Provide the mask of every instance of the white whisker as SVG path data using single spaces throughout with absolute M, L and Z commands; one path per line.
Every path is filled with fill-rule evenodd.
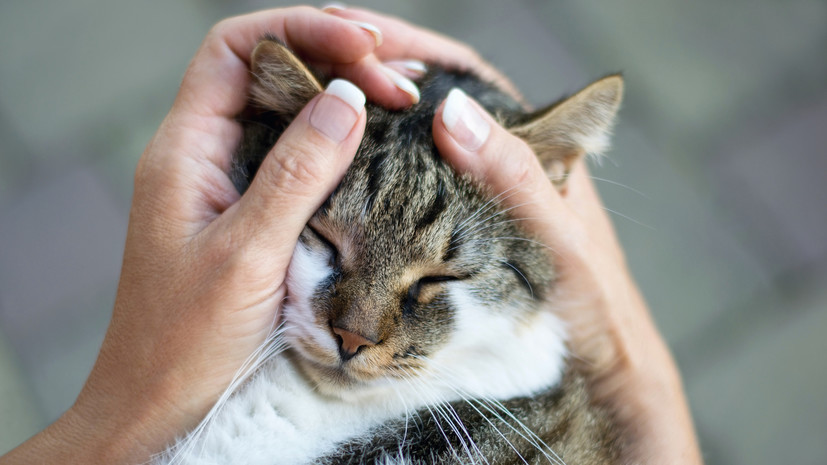
M 611 180 L 590 175 L 589 178 L 598 181 L 603 182 L 624 188 L 633 192 L 648 200 L 649 200 L 649 197 L 641 191 L 627 185 Z
M 470 215 L 455 228 L 459 230 L 467 223 L 474 220 L 480 215 L 491 208 L 493 208 L 502 201 L 506 200 L 517 193 L 517 190 L 521 185 L 515 185 L 500 193 L 496 196 L 489 200 L 476 211 Z
M 606 211 L 613 214 L 632 222 L 636 224 L 651 230 L 656 231 L 657 230 L 653 227 L 632 218 L 616 211 L 603 206 L 602 208 Z
M 208 431 L 213 421 L 220 413 L 223 407 L 239 387 L 243 384 L 268 360 L 285 349 L 286 345 L 282 337 L 286 327 L 282 325 L 275 330 L 271 332 L 265 340 L 243 363 L 237 371 L 229 385 L 221 395 L 214 405 L 200 423 L 180 441 L 175 445 L 174 452 L 167 464 L 174 465 L 183 459 L 184 455 L 189 453 L 202 436 Z
M 504 215 L 513 210 L 531 204 L 531 202 L 524 202 L 526 203 L 517 204 L 496 212 L 487 217 L 476 222 L 472 225 L 466 228 L 458 235 L 457 239 L 458 241 L 463 239 L 469 235 L 476 232 L 478 227 L 499 216 Z
M 517 273 L 521 277 L 528 287 L 530 292 L 531 298 L 534 299 L 534 293 L 531 284 L 525 275 L 516 267 L 511 264 L 507 261 L 503 260 L 498 260 L 503 264 L 507 266 Z
M 414 356 L 427 362 L 437 370 L 431 374 L 442 380 L 446 386 L 454 391 L 458 395 L 493 427 L 501 437 L 507 441 L 510 447 L 522 457 L 513 445 L 507 440 L 499 429 L 477 408 L 470 401 L 476 402 L 522 438 L 528 442 L 545 456 L 548 461 L 554 464 L 558 464 L 565 465 L 561 458 L 537 435 L 521 421 L 517 418 L 500 402 L 494 399 L 487 398 L 469 399 L 468 394 L 458 387 L 456 381 L 451 381 L 454 377 L 452 373 L 442 370 L 436 361 L 424 356 Z M 502 412 L 517 425 L 519 429 L 506 420 L 491 408 L 492 405 Z

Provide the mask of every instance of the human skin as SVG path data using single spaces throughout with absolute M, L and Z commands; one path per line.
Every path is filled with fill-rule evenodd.
M 365 10 L 299 7 L 259 12 L 222 21 L 210 31 L 187 70 L 173 107 L 148 145 L 138 165 L 121 277 L 111 322 L 93 370 L 74 405 L 52 425 L 0 459 L 0 464 L 35 463 L 141 463 L 198 423 L 232 379 L 237 370 L 272 330 L 287 290 L 283 281 L 297 238 L 308 219 L 338 183 L 356 151 L 364 129 L 365 112 L 326 92 L 312 100 L 271 150 L 248 191 L 240 197 L 227 176 L 232 154 L 242 135 L 235 117 L 246 106 L 250 52 L 265 33 L 275 34 L 321 71 L 355 82 L 372 101 L 391 108 L 404 108 L 418 99 L 382 62 L 413 59 L 472 69 L 517 95 L 512 85 L 468 47 L 434 33 Z M 571 326 L 571 350 L 583 361 L 595 398 L 614 408 L 620 421 L 634 434 L 636 460 L 645 463 L 701 463 L 690 418 L 676 368 L 625 265 L 622 252 L 583 165 L 575 169 L 563 196 L 552 188 L 528 147 L 501 128 L 473 102 L 467 111 L 477 111 L 490 127 L 483 141 L 464 134 L 462 122 L 448 132 L 438 111 L 434 121 L 434 137 L 442 155 L 459 171 L 468 172 L 497 192 L 520 186 L 507 201 L 520 206 L 514 213 L 554 251 L 562 277 L 556 289 L 561 303 L 556 309 Z M 417 73 L 395 63 L 389 67 L 411 78 Z
M 528 145 L 499 126 L 477 103 L 466 97 L 465 105 L 451 110 L 455 114 L 460 113 L 459 122 L 447 126 L 443 117 L 447 101 L 438 110 L 433 125 L 434 139 L 441 154 L 459 171 L 466 172 L 489 185 L 495 194 L 507 192 L 506 202 L 514 208 L 510 213 L 552 250 L 558 275 L 550 301 L 555 312 L 567 323 L 573 362 L 587 375 L 589 392 L 594 400 L 609 407 L 623 431 L 627 444 L 624 458 L 631 463 L 672 464 L 698 464 L 702 462 L 679 372 L 649 313 L 646 305 L 628 270 L 622 250 L 584 164 L 576 163 L 562 192 L 555 189 Z M 463 124 L 467 117 L 474 123 Z

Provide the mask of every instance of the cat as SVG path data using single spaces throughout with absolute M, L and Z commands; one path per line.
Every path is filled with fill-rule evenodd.
M 439 156 L 431 136 L 434 113 L 451 88 L 460 87 L 506 127 L 532 147 L 558 189 L 565 189 L 567 172 L 582 155 L 604 150 L 622 96 L 623 78 L 611 75 L 540 111 L 528 113 L 512 97 L 469 72 L 432 65 L 419 82 L 421 101 L 406 111 L 392 111 L 368 104 L 366 132 L 351 168 L 301 233 L 287 276 L 288 298 L 282 310 L 282 325 L 267 346 L 253 375 L 224 397 L 198 429 L 156 458 L 156 463 L 219 464 L 378 464 L 541 463 L 598 464 L 619 463 L 623 442 L 609 414 L 589 401 L 584 379 L 567 361 L 565 325 L 550 311 L 555 275 L 552 252 L 524 231 L 503 204 L 510 192 L 496 196 L 467 176 L 455 173 Z M 245 132 L 230 174 L 239 192 L 245 192 L 264 156 L 302 107 L 322 90 L 327 79 L 311 70 L 277 39 L 266 37 L 252 53 L 251 109 L 240 117 Z

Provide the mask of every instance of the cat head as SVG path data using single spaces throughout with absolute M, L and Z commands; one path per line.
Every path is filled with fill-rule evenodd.
M 501 204 L 509 192 L 496 197 L 466 176 L 458 175 L 441 159 L 433 143 L 431 129 L 435 111 L 452 87 L 459 87 L 482 104 L 502 124 L 532 147 L 557 187 L 564 190 L 566 175 L 579 156 L 604 150 L 623 88 L 619 76 L 604 78 L 571 97 L 538 112 L 526 113 L 515 100 L 469 73 L 433 67 L 420 81 L 421 102 L 400 113 L 368 104 L 366 132 L 353 163 L 340 184 L 303 230 L 288 273 L 288 301 L 283 310 L 286 336 L 296 363 L 323 393 L 348 398 L 393 384 L 429 377 L 460 378 L 478 387 L 492 385 L 536 384 L 535 379 L 553 377 L 562 367 L 564 333 L 545 305 L 555 278 L 550 251 L 522 229 Z M 281 131 L 311 98 L 323 91 L 324 78 L 315 74 L 279 42 L 268 38 L 260 43 L 252 55 L 252 101 L 256 109 L 238 154 L 232 176 L 242 192 Z

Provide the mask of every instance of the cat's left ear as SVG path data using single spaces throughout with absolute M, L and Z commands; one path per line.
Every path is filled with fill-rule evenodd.
M 530 115 L 527 121 L 509 129 L 512 133 L 521 138 L 534 150 L 551 181 L 560 191 L 564 190 L 567 177 L 575 162 L 586 154 L 600 155 L 608 148 L 611 129 L 623 95 L 623 78 L 619 75 L 611 75 L 595 82 L 568 98 Z
M 258 43 L 251 56 L 251 71 L 253 75 L 253 81 L 250 91 L 252 101 L 257 106 L 292 120 L 311 99 L 324 90 L 322 85 L 311 70 L 279 40 L 273 37 L 266 37 Z

